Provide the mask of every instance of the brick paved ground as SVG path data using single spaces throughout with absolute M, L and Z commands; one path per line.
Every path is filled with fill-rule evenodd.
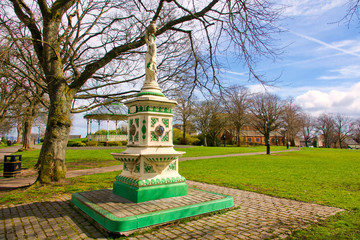
M 152 232 L 138 235 L 128 239 L 257 239 L 286 237 L 289 232 L 293 229 L 301 228 L 333 215 L 342 210 L 334 208 L 268 196 L 260 194 L 201 183 L 186 181 L 190 186 L 233 196 L 235 205 L 242 207 L 222 214 L 206 217 L 175 225 L 167 225 Z M 0 239 L 84 239 L 105 238 L 102 234 L 78 213 L 70 207 L 70 196 L 61 196 L 54 200 L 26 204 L 12 205 L 8 207 L 2 207 L 0 213 Z

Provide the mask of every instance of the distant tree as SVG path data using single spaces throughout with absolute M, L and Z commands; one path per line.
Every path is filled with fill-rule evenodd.
M 283 103 L 279 97 L 275 95 L 268 93 L 260 93 L 252 96 L 250 102 L 249 109 L 251 113 L 251 119 L 250 124 L 265 137 L 265 144 L 269 141 L 271 132 L 278 129 L 282 126 L 282 122 L 281 118 L 284 110 Z
M 5 138 L 5 136 L 7 137 L 10 131 L 14 126 L 12 121 L 9 120 L 11 119 L 6 118 L 4 119 L 0 122 L 0 136 Z
M 228 117 L 228 121 L 231 126 L 235 129 L 235 134 L 237 138 L 237 145 L 240 146 L 241 138 L 241 131 L 242 127 L 248 124 L 248 105 L 249 101 L 250 93 L 248 89 L 244 87 L 234 86 L 229 89 L 226 94 L 225 101 L 225 109 Z
M 194 104 L 187 94 L 182 94 L 179 92 L 177 100 L 178 105 L 176 107 L 175 119 L 181 122 L 183 130 L 183 136 L 180 143 L 185 145 L 187 144 L 186 139 L 186 135 L 188 128 L 189 125 L 191 124 L 189 120 L 194 115 L 193 110 L 194 112 Z
M 2 54 L 7 51 L 7 47 L 5 45 L 9 43 L 0 40 L 0 44 L 1 42 L 0 49 L 0 124 L 6 117 L 9 112 L 14 106 L 19 99 L 19 98 L 23 93 L 22 87 L 22 83 L 15 80 L 12 78 L 14 77 L 11 72 L 7 67 L 6 69 L 6 64 L 9 60 L 9 56 Z
M 322 135 L 324 142 L 324 147 L 328 148 L 332 147 L 331 146 L 335 141 L 335 125 L 333 116 L 330 114 L 323 113 L 316 119 L 315 126 L 316 128 L 318 133 Z
M 337 140 L 338 143 L 340 148 L 343 148 L 344 146 L 344 142 L 350 135 L 352 131 L 352 129 L 353 121 L 348 117 L 342 114 L 339 113 L 334 116 L 334 129 Z
M 215 147 L 217 143 L 217 139 L 219 135 L 223 130 L 225 126 L 226 120 L 225 116 L 222 111 L 222 109 L 218 101 L 212 100 L 214 101 L 204 101 L 197 104 L 195 110 L 194 123 L 197 130 L 201 132 L 204 137 L 204 145 L 206 146 L 209 144 Z
M 306 113 L 302 113 L 300 117 L 300 121 L 301 131 L 305 144 L 306 147 L 309 147 L 308 143 L 309 143 L 314 136 L 315 127 L 314 122 L 314 118 L 310 115 Z
M 354 140 L 358 143 L 360 143 L 360 119 L 358 119 L 354 121 L 352 127 L 352 131 L 351 135 Z
M 283 125 L 284 129 L 285 128 L 286 132 L 286 136 L 291 145 L 291 146 L 295 146 L 295 138 L 296 136 L 299 132 L 301 128 L 301 114 L 302 110 L 301 110 L 300 106 L 296 105 L 293 98 L 289 98 L 284 101 L 283 117 L 282 115 Z
M 32 145 L 31 138 L 31 130 L 40 107 L 45 105 L 46 100 L 45 96 L 46 90 L 44 79 L 44 74 L 37 58 L 32 50 L 32 46 L 30 41 L 26 39 L 26 31 L 22 31 L 21 26 L 18 22 L 13 25 L 3 24 L 1 30 L 4 34 L 0 40 L 1 42 L 8 43 L 4 48 L 2 55 L 5 60 L 2 63 L 3 70 L 8 72 L 8 76 L 12 79 L 12 82 L 18 85 L 21 93 L 17 98 L 17 102 L 15 102 L 11 112 L 13 120 L 21 118 L 22 120 L 21 126 L 23 147 L 19 150 L 30 150 Z M 12 39 L 19 39 L 16 41 L 12 42 Z M 1 17 L 0 21 L 5 21 Z

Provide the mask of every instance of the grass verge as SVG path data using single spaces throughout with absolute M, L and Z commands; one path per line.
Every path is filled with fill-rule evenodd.
M 125 149 L 109 149 L 103 148 L 105 149 L 66 149 L 66 164 L 67 170 L 73 170 L 104 167 L 116 165 L 120 164 L 119 161 L 115 160 L 110 153 L 115 152 L 121 152 Z M 29 169 L 34 168 L 40 154 L 40 150 L 36 149 L 38 150 L 33 150 L 14 153 L 17 155 L 22 155 L 21 167 L 24 169 Z M 3 163 L 0 166 L 0 171 L 3 171 Z
M 314 225 L 310 229 L 295 232 L 291 238 L 296 239 L 360 239 L 360 211 L 359 207 L 360 199 L 360 151 L 332 149 L 303 149 L 302 151 L 282 153 L 266 156 L 262 155 L 212 159 L 179 162 L 180 173 L 187 179 L 262 193 L 270 195 L 342 208 L 349 211 L 344 214 L 338 215 L 318 225 Z

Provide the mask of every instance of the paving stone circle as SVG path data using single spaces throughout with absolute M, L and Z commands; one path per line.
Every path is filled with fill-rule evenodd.
M 223 214 L 208 216 L 177 224 L 166 225 L 151 232 L 145 232 L 128 239 L 248 239 L 285 238 L 295 229 L 303 228 L 344 210 L 341 209 L 269 196 L 261 194 L 197 182 L 187 181 L 190 187 L 194 187 L 205 190 L 233 196 L 236 208 Z M 5 206 L 1 206 L 0 217 L 0 239 L 106 239 L 106 237 L 87 220 L 70 206 L 70 195 L 63 195 L 56 199 L 39 202 L 21 204 Z

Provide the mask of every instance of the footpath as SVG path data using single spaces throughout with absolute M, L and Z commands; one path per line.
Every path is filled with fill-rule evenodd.
M 341 209 L 269 196 L 261 194 L 192 181 L 186 183 L 191 187 L 233 196 L 235 208 L 223 214 L 219 214 L 177 224 L 168 224 L 158 228 L 151 232 L 147 231 L 127 239 L 269 239 L 279 239 L 287 237 L 293 230 L 307 227 L 343 210 Z M 107 238 L 79 213 L 71 207 L 70 202 L 71 195 L 63 194 L 54 199 L 37 202 L 5 206 L 0 207 L 0 239 L 105 239 Z M 71 171 L 67 173 L 66 178 L 103 172 L 118 171 L 122 169 L 122 165 L 109 167 Z M 29 177 L 29 178 L 0 179 L 0 187 L 15 188 L 31 184 L 37 179 Z M 235 154 L 215 156 L 184 158 L 179 161 L 261 154 L 266 153 L 248 153 L 244 154 Z

